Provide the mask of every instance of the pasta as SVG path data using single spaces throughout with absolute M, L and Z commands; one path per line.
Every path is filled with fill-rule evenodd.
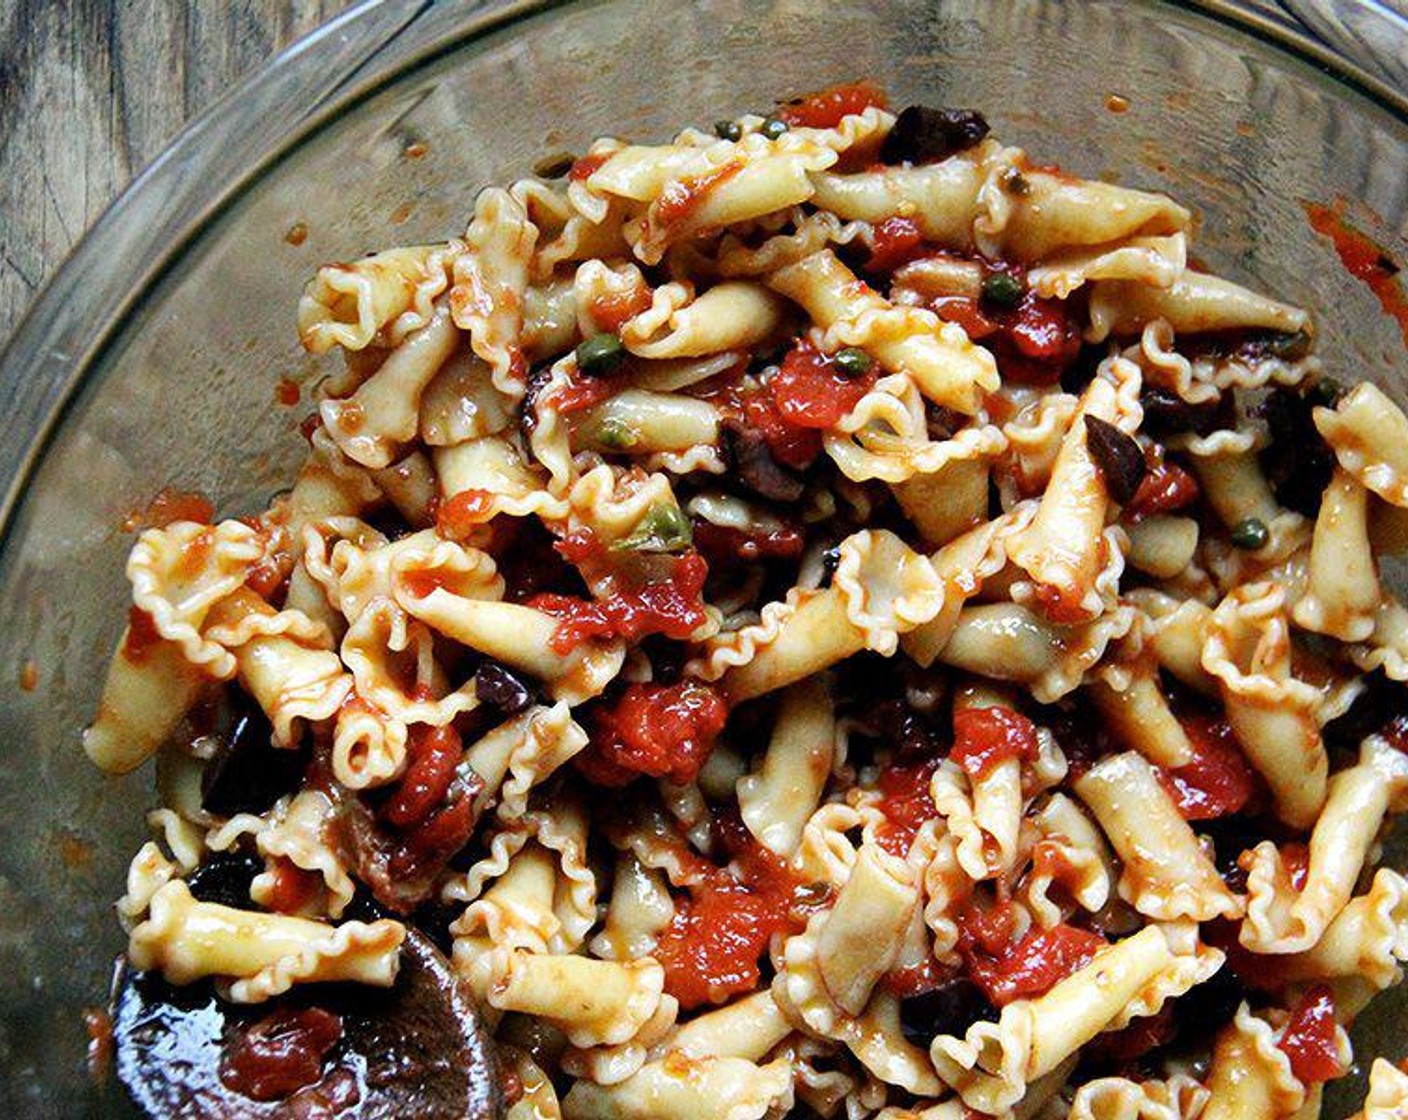
M 854 82 L 655 144 L 601 138 L 556 182 L 538 178 L 480 192 L 462 236 L 318 269 L 298 306 L 303 346 L 347 359 L 318 386 L 306 460 L 289 492 L 247 516 L 195 516 L 146 529 L 127 562 L 133 604 L 83 747 L 99 767 L 122 775 L 155 756 L 160 797 L 118 903 L 131 968 L 179 986 L 211 981 L 220 1003 L 268 1004 L 274 1020 L 371 987 L 402 991 L 428 958 L 478 1011 L 499 1064 L 481 1069 L 512 1120 L 758 1120 L 790 1114 L 886 1120 L 1204 1120 L 1317 1116 L 1324 1084 L 1350 1069 L 1347 1027 L 1408 961 L 1408 880 L 1382 863 L 1382 836 L 1408 804 L 1408 617 L 1379 561 L 1408 542 L 1408 418 L 1380 389 L 1326 378 L 1307 312 L 1195 266 L 1194 217 L 1170 197 L 1039 167 L 969 110 L 890 109 L 878 86 Z M 1373 1064 L 1365 1120 L 1405 1115 L 1408 1078 L 1382 1059 Z M 284 1084 L 307 1088 L 291 1058 L 270 1058 Z M 233 1074 L 224 1089 L 250 1096 L 264 1084 Z M 220 1046 L 251 1046 L 246 1015 Z

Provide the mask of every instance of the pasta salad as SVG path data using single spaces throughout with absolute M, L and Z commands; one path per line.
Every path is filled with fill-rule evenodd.
M 1324 1086 L 1354 1062 L 1346 1029 L 1408 957 L 1408 882 L 1379 861 L 1379 837 L 1408 802 L 1408 610 L 1380 579 L 1378 557 L 1408 548 L 1408 417 L 1372 383 L 1343 386 L 1322 369 L 1308 312 L 1204 271 L 1191 257 L 1192 214 L 1168 196 L 1076 177 L 997 141 L 977 111 L 890 106 L 879 87 L 860 81 L 651 145 L 604 137 L 568 165 L 478 195 L 463 236 L 321 267 L 297 306 L 303 346 L 344 358 L 318 385 L 303 466 L 267 509 L 223 520 L 187 501 L 140 535 L 126 565 L 134 600 L 85 750 L 117 775 L 155 758 L 161 801 L 117 907 L 130 941 L 115 1006 L 119 1076 L 160 1115 L 161 1033 L 196 1029 L 155 1012 L 205 992 L 212 1091 L 230 1115 L 504 1115 L 514 1120 L 808 1116 L 904 1120 L 1315 1117 Z M 353 1043 L 424 1004 L 444 1013 L 416 1059 L 374 1077 Z M 1373 1065 L 1365 1117 L 1405 1115 L 1408 1075 L 1384 1059 Z M 427 1090 L 425 1047 L 454 1049 Z

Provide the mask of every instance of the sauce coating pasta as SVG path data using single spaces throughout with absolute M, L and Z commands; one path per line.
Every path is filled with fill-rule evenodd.
M 394 989 L 407 936 L 476 1003 L 495 1041 L 502 1114 L 516 1119 L 878 1117 L 1308 1117 L 1353 1057 L 1345 1029 L 1408 959 L 1408 881 L 1377 863 L 1379 837 L 1408 803 L 1408 612 L 1378 575 L 1408 493 L 1408 416 L 1372 385 L 1344 389 L 1324 373 L 1307 312 L 1191 266 L 1192 214 L 1167 196 L 1073 176 L 1001 143 L 976 111 L 890 104 L 872 81 L 833 87 L 655 145 L 600 138 L 558 179 L 482 191 L 463 236 L 321 268 L 298 307 L 304 346 L 346 359 L 317 389 L 305 461 L 287 494 L 239 519 L 181 495 L 159 501 L 127 564 L 134 600 L 85 749 L 100 767 L 122 774 L 155 755 L 162 798 L 120 904 L 134 969 L 179 985 L 212 979 L 225 1005 L 260 1004 L 255 1026 L 220 1051 L 224 1090 L 262 1102 L 342 1084 L 339 1017 L 317 1006 L 321 984 Z M 1408 1109 L 1408 1083 L 1375 1065 L 1372 1107 Z

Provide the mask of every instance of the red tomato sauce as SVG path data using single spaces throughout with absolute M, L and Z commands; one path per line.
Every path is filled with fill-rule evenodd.
M 295 563 L 295 559 L 292 553 L 285 549 L 279 549 L 267 557 L 251 569 L 244 584 L 262 598 L 277 606 L 282 604 Z
M 648 309 L 652 303 L 651 291 L 644 287 L 637 287 L 626 291 L 605 293 L 597 298 L 589 307 L 589 315 L 603 331 L 617 333 L 625 322 Z
M 561 619 L 549 644 L 559 654 L 568 654 L 585 640 L 619 638 L 632 642 L 651 634 L 662 634 L 675 640 L 685 640 L 707 620 L 701 593 L 709 568 L 698 552 L 690 552 L 675 560 L 671 577 L 664 581 L 648 583 L 638 588 L 622 590 L 603 600 L 587 600 L 549 592 L 536 594 L 526 604 Z
M 1190 822 L 1215 819 L 1240 811 L 1259 790 L 1257 774 L 1246 762 L 1231 726 L 1224 718 L 1200 714 L 1183 718 L 1182 724 L 1194 751 L 1192 759 L 1181 767 L 1159 770 L 1159 776 L 1184 818 Z
M 878 785 L 882 795 L 879 807 L 887 822 L 878 832 L 877 841 L 887 852 L 900 858 L 906 857 L 915 836 L 924 823 L 938 815 L 930 790 L 932 776 L 941 760 L 936 757 L 913 763 L 893 763 L 882 768 L 878 776 Z
M 614 152 L 599 152 L 580 157 L 574 161 L 569 170 L 569 179 L 573 181 L 582 181 L 589 178 L 615 154 Z
M 1310 854 L 1308 846 L 1303 842 L 1291 841 L 1281 845 L 1279 849 L 1283 864 L 1288 872 L 1291 884 L 1297 890 L 1303 890 L 1309 872 Z
M 829 356 L 821 353 L 806 340 L 789 351 L 776 375 L 769 381 L 769 389 L 778 413 L 784 422 L 796 427 L 821 430 L 831 428 L 851 410 L 875 383 L 877 366 L 872 362 L 869 372 L 855 377 L 848 377 L 839 371 Z
M 1035 726 L 1030 719 L 1006 707 L 959 708 L 954 713 L 954 745 L 949 755 L 971 778 L 980 779 L 1002 762 L 1011 759 L 1027 762 L 1034 761 L 1039 750 Z
M 286 914 L 296 913 L 319 896 L 324 880 L 319 872 L 302 869 L 285 857 L 279 857 L 274 862 L 272 869 L 272 885 L 267 896 L 267 904 L 271 910 Z
M 1336 1038 L 1335 1007 L 1330 987 L 1320 984 L 1311 988 L 1295 1008 L 1277 1046 L 1287 1055 L 1294 1075 L 1304 1084 L 1323 1082 L 1340 1076 L 1344 1071 L 1339 1059 Z
M 1042 298 L 1027 290 L 1014 308 L 998 308 L 965 296 L 946 296 L 933 301 L 931 307 L 939 317 L 962 327 L 972 340 L 979 342 L 993 352 L 1003 379 L 1029 385 L 1053 385 L 1079 355 L 1081 343 L 1079 325 L 1063 300 Z
M 944 966 L 928 955 L 920 964 L 891 970 L 882 977 L 880 983 L 884 990 L 900 999 L 911 998 L 936 989 L 953 977 L 954 970 Z
M 687 222 L 704 203 L 711 193 L 740 173 L 745 165 L 742 159 L 732 159 L 716 168 L 699 175 L 673 181 L 666 185 L 654 207 L 654 218 L 660 228 L 666 230 Z
M 643 775 L 683 784 L 693 780 L 707 760 L 728 717 L 727 703 L 713 687 L 693 679 L 672 685 L 630 684 L 614 704 L 596 708 L 591 720 L 591 744 L 589 750 L 578 757 L 579 766 L 593 782 L 604 786 L 621 787 Z
M 474 528 L 491 518 L 496 495 L 486 490 L 471 488 L 460 492 L 439 503 L 436 510 L 436 530 L 438 535 L 449 540 L 460 540 L 470 535 Z
M 870 254 L 863 267 L 866 271 L 876 273 L 891 273 L 922 255 L 926 250 L 926 245 L 918 224 L 912 218 L 896 215 L 885 219 L 875 226 L 872 235 Z
M 1332 208 L 1306 201 L 1302 204 L 1312 227 L 1317 233 L 1330 238 L 1343 265 L 1350 274 L 1367 285 L 1376 297 L 1385 313 L 1394 318 L 1399 326 L 1404 342 L 1408 347 L 1408 296 L 1398 278 L 1401 268 L 1389 255 L 1384 248 L 1345 221 L 1346 200 L 1338 199 Z
M 1123 519 L 1135 524 L 1147 517 L 1173 512 L 1186 508 L 1198 499 L 1201 490 L 1193 476 L 1176 464 L 1163 458 L 1161 452 L 1151 451 L 1145 455 L 1149 468 L 1131 500 L 1123 509 Z
M 122 644 L 122 654 L 127 661 L 136 664 L 142 663 L 152 648 L 163 640 L 156 628 L 153 617 L 146 611 L 134 605 L 129 608 L 127 631 Z
M 1016 1000 L 1037 998 L 1088 963 L 1108 943 L 1098 934 L 1061 923 L 1047 930 L 1033 929 L 1015 941 L 1001 939 L 1003 907 L 998 906 L 996 915 L 970 908 L 960 916 L 958 950 L 968 968 L 970 977 L 994 1006 L 1001 1007 Z
M 154 528 L 161 529 L 179 521 L 210 522 L 214 515 L 214 504 L 199 492 L 190 492 L 168 487 L 159 491 L 144 509 L 130 511 L 125 517 L 121 525 L 123 532 L 133 532 L 141 529 Z
M 593 529 L 589 527 L 584 527 L 568 533 L 553 544 L 553 550 L 567 562 L 574 565 L 579 565 L 601 555 L 605 547 Z
M 566 383 L 556 389 L 544 400 L 561 415 L 567 415 L 594 407 L 616 394 L 620 387 L 609 378 L 578 376 L 569 378 Z
M 321 1079 L 323 1061 L 342 1036 L 342 1023 L 338 1016 L 314 1006 L 297 1009 L 280 1009 L 253 1023 L 228 1043 L 220 1061 L 219 1076 L 226 1087 L 251 1099 L 262 1101 L 280 1100 Z
M 779 106 L 775 115 L 790 126 L 823 129 L 835 128 L 846 116 L 857 114 L 872 106 L 884 108 L 889 104 L 885 91 L 873 82 L 863 80 L 855 82 L 838 84 L 789 101 Z
M 820 454 L 822 447 L 821 434 L 818 430 L 794 426 L 784 419 L 767 387 L 758 385 L 745 386 L 741 379 L 747 365 L 741 365 L 736 369 L 702 384 L 695 392 L 698 397 L 715 405 L 726 417 L 743 422 L 763 437 L 771 454 L 778 462 L 796 469 L 804 469 Z
M 398 828 L 410 828 L 426 820 L 435 808 L 445 800 L 463 755 L 462 739 L 452 726 L 433 727 L 423 724 L 412 724 L 407 744 L 407 765 L 396 791 L 381 807 L 381 817 Z
M 715 821 L 720 844 L 734 859 L 729 868 L 717 868 L 677 899 L 675 916 L 660 936 L 654 954 L 666 971 L 665 989 L 687 1009 L 724 1002 L 732 995 L 755 990 L 760 980 L 759 961 L 775 931 L 800 932 L 810 912 L 827 901 L 824 895 L 809 889 L 792 874 L 781 859 L 756 842 L 735 815 L 728 814 Z

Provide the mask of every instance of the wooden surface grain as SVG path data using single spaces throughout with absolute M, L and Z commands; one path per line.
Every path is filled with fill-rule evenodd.
M 0 348 L 35 295 L 80 237 L 130 179 L 155 158 L 191 117 L 200 113 L 262 61 L 350 5 L 353 0 L 0 0 Z

